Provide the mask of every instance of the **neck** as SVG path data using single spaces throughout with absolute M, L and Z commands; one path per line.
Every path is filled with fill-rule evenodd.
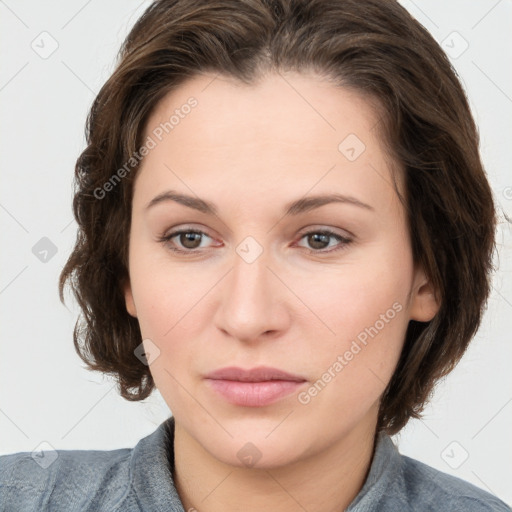
M 345 510 L 355 498 L 366 480 L 371 464 L 374 451 L 376 420 L 353 430 L 323 451 L 287 465 L 269 469 L 261 468 L 242 468 L 229 465 L 215 458 L 193 439 L 179 424 L 175 423 L 173 479 L 185 511 L 214 512 L 237 510 L 249 512 L 265 510 L 280 512 L 303 510 L 314 510 L 318 512 L 332 512 Z

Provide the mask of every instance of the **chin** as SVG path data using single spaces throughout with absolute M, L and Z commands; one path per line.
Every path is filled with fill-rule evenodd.
M 256 442 L 248 441 L 242 442 L 234 441 L 221 445 L 217 444 L 211 447 L 211 454 L 218 460 L 228 465 L 242 469 L 258 469 L 262 470 L 279 468 L 295 462 L 300 458 L 302 453 L 301 446 L 295 441 L 284 444 L 282 438 L 276 437 L 274 441 L 266 440 L 264 442 L 256 440 Z
M 296 436 L 290 430 L 290 426 L 279 425 L 279 421 L 272 421 L 258 422 L 256 419 L 247 423 L 240 419 L 230 424 L 226 421 L 224 425 L 233 437 L 232 438 L 225 432 L 218 429 L 214 436 L 212 430 L 199 432 L 197 439 L 204 449 L 210 453 L 214 458 L 225 464 L 239 468 L 266 469 L 276 468 L 293 463 L 305 456 L 313 448 L 308 443 L 306 446 L 306 438 L 298 432 Z M 272 427 L 268 428 L 270 422 Z

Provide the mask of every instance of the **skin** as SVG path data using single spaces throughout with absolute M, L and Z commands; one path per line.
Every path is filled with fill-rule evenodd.
M 186 510 L 193 507 L 201 512 L 234 510 L 329 511 L 346 509 L 362 487 L 372 460 L 379 400 L 397 364 L 409 320 L 430 321 L 439 308 L 424 272 L 414 264 L 404 209 L 392 185 L 392 173 L 376 132 L 378 116 L 366 99 L 312 74 L 268 74 L 256 85 L 247 86 L 226 77 L 203 74 L 188 80 L 159 103 L 146 124 L 146 136 L 192 96 L 199 102 L 144 158 L 134 184 L 129 255 L 129 281 L 125 286 L 126 308 L 139 322 L 147 350 L 159 354 L 150 365 L 151 373 L 176 422 L 174 480 Z M 306 404 L 300 403 L 297 392 L 263 408 L 232 405 L 209 387 L 203 377 L 208 372 L 231 365 L 249 369 L 263 364 L 301 375 L 308 381 L 297 391 L 307 391 L 329 369 L 366 327 L 372 326 L 395 304 L 401 310 Z M 285 205 L 301 197 L 335 192 L 353 197 L 371 206 L 372 210 L 348 203 L 333 203 L 296 215 L 284 215 Z M 206 214 L 170 200 L 145 208 L 156 195 L 169 189 L 213 202 L 218 210 L 217 215 Z M 351 133 L 365 143 L 365 150 L 352 162 L 337 147 Z M 248 467 L 236 454 L 250 441 L 262 456 L 253 467 Z M 200 230 L 206 234 L 194 242 L 178 235 L 164 243 L 158 238 L 182 228 Z M 242 246 L 254 256 L 257 245 L 239 245 L 251 236 L 264 251 L 249 264 L 236 249 Z M 316 239 L 303 233 L 327 228 L 352 241 L 346 244 L 333 237 Z M 171 247 L 195 252 L 191 255 L 172 252 Z

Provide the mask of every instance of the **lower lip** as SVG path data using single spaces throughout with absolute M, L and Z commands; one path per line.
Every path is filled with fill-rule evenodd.
M 276 380 L 257 382 L 246 382 L 225 380 L 207 379 L 211 387 L 225 398 L 229 402 L 234 405 L 252 407 L 262 407 L 273 403 L 284 397 L 297 391 L 297 389 L 305 383 L 303 382 Z

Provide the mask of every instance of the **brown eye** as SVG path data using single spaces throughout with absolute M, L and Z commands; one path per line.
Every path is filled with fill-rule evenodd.
M 315 233 L 313 234 L 307 235 L 308 244 L 314 249 L 319 249 L 317 250 L 325 249 L 329 244 L 330 235 L 328 235 L 321 233 Z
M 201 249 L 201 242 L 206 238 L 211 238 L 202 231 L 183 229 L 164 235 L 158 239 L 170 249 L 175 252 L 190 253 L 199 252 L 198 249 Z
M 301 238 L 301 240 L 305 238 L 308 246 L 304 248 L 311 253 L 329 253 L 344 249 L 353 241 L 330 230 L 321 230 L 319 231 L 311 231 L 304 234 Z M 339 243 L 332 245 L 330 250 L 325 250 L 329 245 L 332 238 Z
M 182 245 L 184 247 L 188 249 L 195 249 L 199 247 L 201 240 L 201 234 L 196 232 L 184 232 L 176 236 L 179 236 L 179 241 Z

